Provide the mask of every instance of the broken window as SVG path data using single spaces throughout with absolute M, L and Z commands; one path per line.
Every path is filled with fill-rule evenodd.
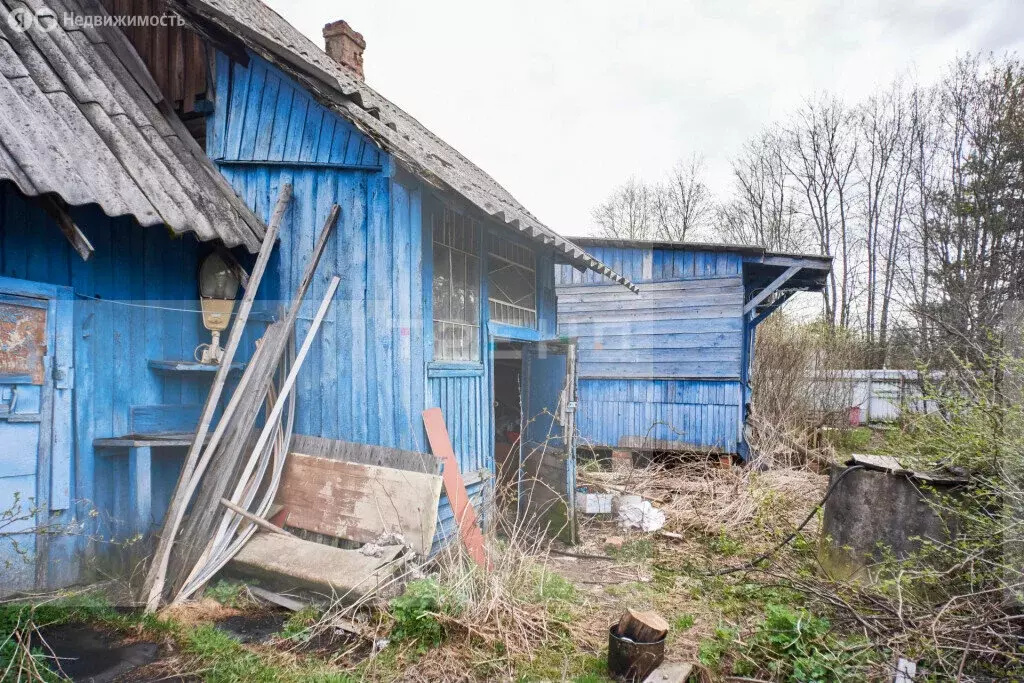
M 495 322 L 529 328 L 537 328 L 536 265 L 535 256 L 532 250 L 508 239 L 490 235 L 488 245 L 488 291 L 490 319 Z
M 432 214 L 433 252 L 433 313 L 434 359 L 438 361 L 480 361 L 480 263 L 478 241 L 479 230 L 476 221 L 445 207 L 442 215 Z

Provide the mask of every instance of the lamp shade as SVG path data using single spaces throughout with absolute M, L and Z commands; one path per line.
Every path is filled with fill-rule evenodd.
M 215 252 L 209 255 L 203 262 L 200 268 L 199 277 L 200 292 L 202 297 L 225 300 L 234 300 L 239 286 L 239 280 L 233 269 L 225 262 L 219 254 Z

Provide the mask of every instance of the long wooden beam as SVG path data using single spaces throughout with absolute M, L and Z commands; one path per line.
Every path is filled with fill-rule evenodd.
M 797 290 L 791 290 L 784 293 L 778 300 L 774 301 L 762 311 L 756 314 L 756 316 L 751 319 L 750 324 L 751 327 L 755 327 L 772 313 L 784 304 Z
M 250 364 L 233 393 L 188 483 L 187 500 L 191 501 L 192 510 L 187 521 L 181 524 L 180 541 L 182 547 L 168 563 L 165 575 L 172 575 L 164 583 L 174 592 L 180 590 L 190 566 L 195 566 L 200 548 L 206 545 L 213 537 L 218 502 L 233 481 L 233 472 L 245 447 L 247 435 L 254 426 L 259 407 L 266 395 L 270 376 L 264 373 L 258 378 L 247 371 L 254 365 Z M 307 262 L 302 278 L 282 322 L 286 335 L 293 330 L 307 292 L 312 283 L 329 238 L 337 224 L 341 209 L 336 203 L 331 209 Z M 271 350 L 267 350 L 267 359 L 261 371 L 269 369 L 271 373 L 278 367 L 285 350 L 285 344 L 275 344 Z M 228 431 L 238 437 L 240 425 L 243 438 L 227 439 Z
M 801 266 L 796 265 L 791 266 L 757 294 L 744 306 L 743 315 L 746 315 L 773 293 L 778 290 L 781 286 L 801 270 Z
M 292 184 L 286 183 L 280 187 L 278 200 L 266 230 L 257 260 L 249 279 L 250 286 L 246 288 L 238 312 L 232 325 L 223 355 L 205 404 L 196 434 L 182 467 L 173 497 L 170 502 L 156 549 L 143 584 L 141 595 L 145 601 L 147 612 L 153 612 L 158 608 L 163 591 L 170 554 L 187 507 L 195 488 L 189 485 L 198 464 L 236 352 L 240 343 L 262 278 L 271 257 L 283 217 L 292 197 Z
M 88 261 L 94 252 L 94 248 L 89 239 L 73 219 L 61 201 L 50 197 L 42 197 L 40 202 L 45 211 L 57 224 L 73 248 L 84 261 Z

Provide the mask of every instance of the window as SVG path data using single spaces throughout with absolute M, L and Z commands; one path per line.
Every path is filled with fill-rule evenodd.
M 438 361 L 480 361 L 480 266 L 477 222 L 445 207 L 441 216 L 436 212 L 431 214 L 433 241 L 433 313 L 434 359 Z
M 491 235 L 488 242 L 488 266 L 489 286 L 488 290 L 490 319 L 495 322 L 529 328 L 537 328 L 536 297 L 536 263 L 533 251 L 510 240 Z

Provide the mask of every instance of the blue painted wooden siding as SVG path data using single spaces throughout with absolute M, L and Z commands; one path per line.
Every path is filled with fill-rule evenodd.
M 93 439 L 126 435 L 131 430 L 132 406 L 202 403 L 209 388 L 209 372 L 200 377 L 157 373 L 147 365 L 150 360 L 191 360 L 196 345 L 210 338 L 195 311 L 198 307 L 197 271 L 200 260 L 209 248 L 190 235 L 175 237 L 162 227 L 142 228 L 128 218 L 109 218 L 96 208 L 72 209 L 72 214 L 96 248 L 94 256 L 85 263 L 74 253 L 56 225 L 37 205 L 21 196 L 11 185 L 0 185 L 0 276 L 71 288 L 73 313 L 73 459 L 54 460 L 53 481 L 68 481 L 66 497 L 74 503 L 57 518 L 61 524 L 76 519 L 86 525 L 82 535 L 51 539 L 50 585 L 59 586 L 77 580 L 83 567 L 79 556 L 87 550 L 103 554 L 129 525 L 126 453 L 110 452 L 101 456 L 92 448 Z M 162 451 L 153 477 L 157 496 L 174 486 L 183 451 Z M 239 354 L 245 360 L 263 324 L 256 321 Z M 101 540 L 90 545 L 87 538 L 95 533 Z M 162 514 L 159 501 L 154 512 Z
M 559 334 L 577 338 L 579 350 L 580 401 L 578 415 L 581 443 L 609 447 L 644 440 L 672 441 L 736 452 L 742 439 L 742 418 L 745 326 L 742 315 L 744 292 L 741 255 L 703 251 L 597 247 L 591 253 L 642 286 L 639 296 L 563 265 L 555 270 L 558 286 Z
M 742 256 L 736 253 L 642 248 L 604 247 L 595 246 L 586 248 L 593 256 L 638 284 L 646 282 L 738 275 L 742 273 Z M 560 265 L 556 270 L 556 281 L 557 285 L 606 284 L 608 279 L 592 271 L 580 272 L 568 265 Z
M 680 442 L 699 447 L 713 447 L 736 453 L 740 429 L 737 406 L 740 396 L 740 383 L 734 382 L 683 380 L 610 379 L 580 379 L 579 386 L 578 426 L 581 445 L 617 447 L 623 438 Z
M 428 403 L 425 374 L 422 263 L 421 190 L 403 185 L 391 178 L 390 159 L 349 123 L 314 100 L 304 89 L 265 61 L 253 56 L 247 69 L 220 55 L 217 60 L 217 101 L 214 115 L 208 119 L 209 155 L 219 163 L 223 174 L 258 215 L 268 220 L 282 183 L 293 184 L 293 199 L 282 223 L 275 293 L 286 301 L 298 285 L 316 238 L 334 202 L 341 206 L 341 219 L 329 241 L 315 279 L 304 302 L 297 331 L 302 339 L 332 275 L 341 276 L 341 285 L 298 380 L 296 429 L 299 433 L 423 451 L 427 449 L 420 413 Z

